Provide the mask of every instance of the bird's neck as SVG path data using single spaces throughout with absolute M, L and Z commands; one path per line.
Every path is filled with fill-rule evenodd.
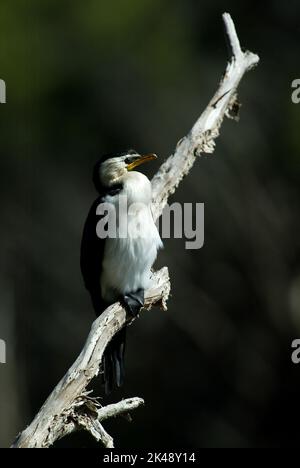
M 136 203 L 142 203 L 148 206 L 151 202 L 152 196 L 151 183 L 149 179 L 143 174 L 139 172 L 131 171 L 126 174 L 122 181 L 123 185 L 123 194 L 127 196 L 128 202 L 129 204 Z
M 124 174 L 124 169 L 117 167 L 115 167 L 113 171 L 111 170 L 102 170 L 100 177 L 100 182 L 103 187 L 105 187 L 109 188 L 115 185 L 119 185 L 123 183 L 123 179 L 126 174 Z

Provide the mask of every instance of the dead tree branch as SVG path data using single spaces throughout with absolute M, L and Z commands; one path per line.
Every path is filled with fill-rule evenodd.
M 169 198 L 175 191 L 181 181 L 190 171 L 197 157 L 204 153 L 213 153 L 215 148 L 215 140 L 219 135 L 219 131 L 222 123 L 225 116 L 237 119 L 238 115 L 239 107 L 237 96 L 237 88 L 244 74 L 258 64 L 259 60 L 258 56 L 248 51 L 242 52 L 239 41 L 232 18 L 228 13 L 223 13 L 223 19 L 228 40 L 231 46 L 232 55 L 216 92 L 207 107 L 196 122 L 188 135 L 180 140 L 177 145 L 175 152 L 166 160 L 152 180 L 153 204 L 153 212 L 156 219 L 160 216 Z
M 94 322 L 84 347 L 76 361 L 55 388 L 33 421 L 17 438 L 13 445 L 14 448 L 49 447 L 58 439 L 78 429 L 84 429 L 90 432 L 96 440 L 100 441 L 107 447 L 113 447 L 113 439 L 105 430 L 102 425 L 102 420 L 129 412 L 143 404 L 143 399 L 133 398 L 101 408 L 98 401 L 90 397 L 86 389 L 91 380 L 98 374 L 103 353 L 110 340 L 124 325 L 126 321 L 126 314 L 119 302 L 110 307 Z M 181 180 L 191 169 L 197 157 L 202 153 L 213 153 L 215 146 L 215 140 L 218 136 L 224 117 L 237 118 L 239 107 L 237 99 L 237 88 L 244 74 L 258 63 L 259 59 L 257 55 L 247 51 L 243 52 L 241 48 L 234 24 L 229 14 L 225 13 L 223 16 L 226 32 L 232 55 L 224 75 L 214 96 L 187 136 L 178 143 L 175 152 L 164 162 L 152 181 L 153 197 L 153 213 L 156 220 L 161 215 L 170 195 L 174 193 Z M 153 288 L 146 293 L 146 309 L 158 303 L 165 309 L 170 289 L 169 277 L 167 267 L 153 274 Z
M 110 340 L 126 323 L 126 313 L 120 303 L 116 303 L 108 308 L 92 325 L 90 333 L 80 354 L 75 362 L 55 388 L 33 421 L 18 437 L 12 446 L 16 448 L 46 448 L 50 446 L 57 440 L 79 428 L 86 428 L 98 440 L 102 441 L 105 446 L 112 447 L 113 441 L 105 432 L 99 421 L 136 408 L 144 402 L 140 399 L 134 398 L 96 410 L 98 403 L 89 397 L 86 389 L 91 380 L 98 375 L 103 353 Z M 153 274 L 153 286 L 145 295 L 145 308 L 149 309 L 154 305 L 160 304 L 165 310 L 170 288 L 169 276 L 167 267 Z

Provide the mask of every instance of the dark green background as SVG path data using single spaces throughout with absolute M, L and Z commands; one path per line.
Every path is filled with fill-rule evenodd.
M 300 8 L 298 0 L 254 2 L 206 0 L 126 0 L 120 1 L 2 0 L 0 6 L 0 77 L 7 83 L 7 104 L 0 106 L 0 211 L 1 215 L 0 310 L 0 338 L 7 340 L 7 364 L 0 367 L 0 446 L 8 446 L 18 432 L 25 427 L 79 352 L 94 318 L 89 298 L 83 286 L 79 266 L 79 249 L 83 222 L 95 195 L 91 182 L 92 165 L 102 153 L 133 147 L 142 152 L 155 151 L 161 160 L 146 169 L 152 176 L 162 160 L 172 152 L 178 140 L 186 134 L 213 94 L 225 68 L 227 56 L 221 18 L 223 11 L 231 12 L 243 45 L 261 56 L 261 64 L 243 79 L 239 95 L 243 104 L 240 123 L 225 122 L 213 157 L 202 157 L 174 195 L 173 201 L 205 203 L 205 247 L 197 252 L 184 250 L 184 240 L 166 240 L 157 265 L 168 264 L 172 278 L 172 296 L 167 314 L 155 309 L 145 315 L 130 328 L 127 352 L 127 375 L 125 387 L 111 396 L 112 402 L 128 396 L 145 397 L 146 407 L 135 412 L 132 425 L 122 419 L 105 424 L 119 447 L 133 448 L 150 447 L 272 447 L 297 446 L 299 439 L 299 413 L 300 368 L 291 363 L 291 341 L 300 336 L 300 241 L 299 237 L 300 107 L 291 103 L 291 81 L 300 77 Z M 94 443 L 88 436 L 78 435 L 63 440 L 59 446 L 93 447 Z

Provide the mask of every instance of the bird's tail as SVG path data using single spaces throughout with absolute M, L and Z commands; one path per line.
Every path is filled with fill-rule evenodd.
M 124 357 L 125 353 L 126 335 L 126 326 L 124 326 L 112 339 L 105 350 L 103 357 L 103 378 L 102 380 L 105 386 L 105 393 L 109 395 L 115 386 L 119 387 L 123 385 L 125 374 Z

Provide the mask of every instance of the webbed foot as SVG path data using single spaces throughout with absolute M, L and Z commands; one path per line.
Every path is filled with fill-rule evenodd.
M 122 302 L 127 312 L 131 318 L 135 318 L 138 316 L 141 309 L 144 305 L 144 289 L 140 289 L 136 291 L 137 292 L 125 294 L 122 298 Z

